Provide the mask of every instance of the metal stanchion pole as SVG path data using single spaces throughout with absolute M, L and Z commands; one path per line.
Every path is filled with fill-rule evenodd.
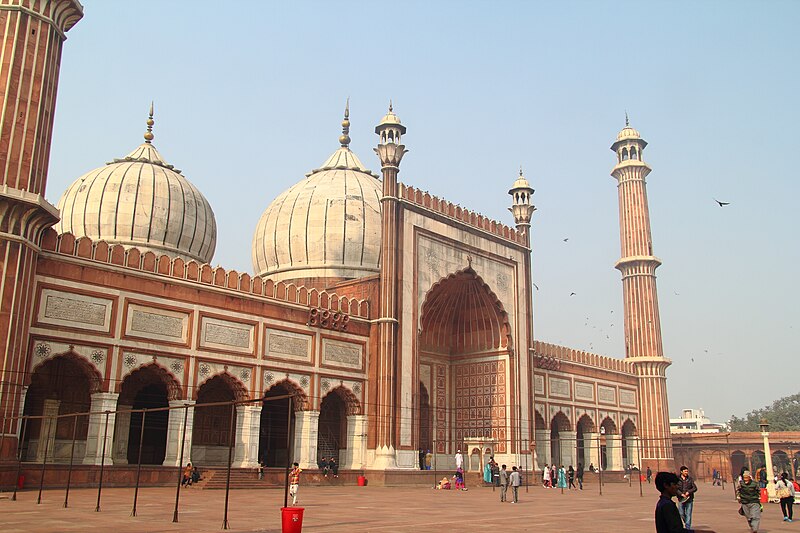
M 289 396 L 287 400 L 288 405 L 287 408 L 287 435 L 286 439 L 287 449 L 287 459 L 284 488 L 284 508 L 288 507 L 289 477 L 293 457 L 291 451 L 291 417 L 293 405 L 293 396 Z
M 18 442 L 18 466 L 16 476 L 14 480 L 14 488 L 11 500 L 16 502 L 17 498 L 17 490 L 21 473 L 21 464 L 23 457 L 24 450 L 23 447 L 25 440 L 25 434 L 29 424 L 29 419 L 24 415 L 21 420 L 21 425 L 20 438 Z
M 638 460 L 639 466 L 638 474 L 640 493 L 640 497 L 643 497 L 643 485 L 642 478 L 643 474 L 642 465 L 643 467 L 642 460 L 642 450 L 641 439 L 637 439 L 637 444 Z
M 142 412 L 138 453 L 136 478 L 133 505 L 131 516 L 135 517 L 137 512 L 137 505 L 140 477 L 142 458 L 143 437 L 146 419 L 147 408 L 144 408 Z
M 233 436 L 234 428 L 234 423 L 236 419 L 236 406 L 235 401 L 231 403 L 231 413 L 228 438 L 229 444 L 227 468 L 226 487 L 225 495 L 224 514 L 222 529 L 229 529 L 228 516 L 229 495 L 231 470 L 232 457 L 234 434 Z
M 598 477 L 599 493 L 602 497 L 602 472 L 603 468 L 602 453 L 600 435 L 598 432 L 597 442 L 598 452 L 598 460 L 599 464 L 598 469 Z
M 178 511 L 180 492 L 182 480 L 182 473 L 185 443 L 186 428 L 188 421 L 188 412 L 189 404 L 184 404 L 184 417 L 181 441 L 181 446 L 180 457 L 178 463 L 178 478 L 173 518 L 173 523 L 178 522 Z
M 7 415 L 5 408 L 3 414 L 2 424 L 0 427 L 0 456 L 2 456 L 5 437 L 6 432 L 5 427 L 6 427 Z M 11 425 L 13 425 L 13 421 L 12 423 Z
M 41 497 L 43 488 L 44 478 L 46 473 L 46 469 L 47 459 L 49 448 L 49 441 L 52 428 L 53 424 L 53 419 L 48 417 L 47 422 L 47 427 L 45 445 L 42 467 L 40 475 L 39 491 L 38 492 L 37 505 L 41 503 Z M 41 439 L 41 431 L 40 433 L 40 441 Z
M 98 490 L 97 503 L 95 511 L 100 512 L 101 493 L 102 489 L 102 484 L 104 469 L 104 462 L 106 450 L 106 445 L 108 433 L 108 423 L 109 419 L 110 411 L 105 411 L 105 425 L 103 443 L 101 455 L 101 464 L 99 482 L 98 486 Z
M 70 487 L 71 483 L 71 477 L 74 460 L 74 456 L 76 439 L 78 419 L 78 413 L 75 413 L 73 424 L 72 442 L 70 458 L 67 481 L 66 487 L 64 504 L 64 508 L 68 508 L 68 503 Z
M 529 467 L 528 460 L 528 455 L 530 454 L 530 450 L 529 441 L 526 446 L 528 452 L 529 453 L 525 455 L 525 489 L 526 493 L 529 493 L 529 478 L 532 474 L 528 471 L 528 465 Z

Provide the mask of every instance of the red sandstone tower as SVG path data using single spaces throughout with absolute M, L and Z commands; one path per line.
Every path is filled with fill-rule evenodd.
M 0 115 L 0 168 L 2 172 L 2 188 L 0 192 L 0 374 L 0 433 L 3 444 L 0 450 L 0 460 L 13 458 L 16 449 L 18 426 L 10 417 L 21 414 L 27 357 L 28 327 L 33 304 L 32 288 L 41 235 L 44 230 L 58 221 L 58 210 L 44 199 L 62 47 L 66 34 L 83 16 L 83 6 L 76 0 L 0 0 L 0 28 L 2 32 L 2 48 L 0 52 L 0 94 L 3 100 Z
M 669 415 L 665 372 L 671 361 L 663 356 L 663 351 L 655 272 L 661 262 L 653 253 L 646 188 L 646 178 L 652 169 L 642 160 L 642 153 L 647 144 L 629 124 L 626 116 L 626 126 L 620 132 L 611 148 L 617 154 L 618 162 L 611 174 L 618 182 L 620 222 L 621 258 L 615 266 L 622 274 L 624 314 L 625 349 L 626 357 L 633 365 L 639 380 L 639 436 L 642 441 L 642 460 L 671 460 L 673 455 L 669 429 Z
M 388 111 L 374 131 L 379 135 L 379 143 L 375 150 L 381 162 L 383 191 L 382 204 L 382 232 L 380 270 L 380 315 L 378 319 L 379 336 L 378 361 L 378 387 L 376 461 L 377 468 L 396 468 L 396 429 L 395 425 L 397 404 L 396 397 L 397 366 L 398 304 L 397 298 L 398 288 L 397 266 L 398 262 L 398 234 L 400 226 L 398 203 L 398 181 L 399 165 L 406 151 L 400 137 L 407 132 L 390 105 Z

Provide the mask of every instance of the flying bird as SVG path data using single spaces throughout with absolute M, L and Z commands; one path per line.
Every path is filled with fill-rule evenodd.
M 565 238 L 564 237 L 563 242 L 567 242 L 569 239 L 570 238 Z
M 731 202 L 726 202 L 720 201 L 714 198 L 714 201 L 718 203 L 719 205 L 719 207 L 723 207 L 731 204 L 729 203 Z
M 536 284 L 532 282 L 533 287 L 538 291 L 539 289 L 538 285 L 536 285 Z
M 573 296 L 577 294 L 575 292 L 571 292 L 569 296 Z

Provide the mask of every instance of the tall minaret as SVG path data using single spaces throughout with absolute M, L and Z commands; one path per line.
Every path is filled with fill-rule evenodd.
M 523 175 L 522 168 L 520 168 L 519 175 L 512 187 L 507 193 L 512 196 L 512 205 L 508 210 L 513 214 L 517 230 L 525 235 L 527 246 L 530 247 L 530 225 L 533 213 L 537 209 L 531 202 L 531 198 L 535 191 L 530 185 L 528 181 Z
M 3 101 L 0 116 L 0 168 L 2 172 L 2 187 L 0 193 L 0 315 L 0 430 L 3 447 L 0 451 L 0 461 L 13 458 L 17 448 L 16 438 L 18 426 L 8 418 L 20 414 L 27 360 L 26 353 L 30 320 L 33 306 L 33 284 L 40 240 L 43 231 L 58 221 L 58 210 L 44 199 L 54 118 L 56 94 L 62 47 L 66 34 L 83 16 L 83 8 L 77 0 L 54 0 L 33 2 L 28 0 L 1 0 L 0 5 L 0 22 L 2 46 L 0 65 L 0 95 Z
M 611 148 L 617 155 L 618 161 L 611 174 L 618 182 L 620 222 L 621 258 L 614 266 L 622 273 L 625 345 L 626 358 L 632 363 L 639 378 L 639 396 L 640 416 L 637 433 L 642 443 L 643 460 L 672 459 L 673 454 L 669 428 L 669 415 L 665 372 L 671 361 L 664 357 L 658 303 L 655 270 L 662 263 L 653 253 L 646 188 L 646 178 L 652 169 L 643 161 L 642 154 L 647 144 L 640 136 L 639 132 L 630 126 L 626 114 L 626 123 Z
M 397 255 L 399 231 L 398 200 L 398 181 L 399 165 L 406 151 L 400 136 L 406 133 L 406 129 L 394 113 L 390 102 L 388 112 L 374 129 L 379 138 L 379 143 L 375 150 L 380 159 L 383 180 L 382 203 L 382 229 L 380 275 L 380 315 L 378 319 L 379 334 L 378 361 L 378 391 L 376 413 L 376 451 L 375 468 L 396 468 L 396 418 L 398 414 L 396 394 L 397 386 L 398 348 L 397 344 L 398 322 L 397 297 L 398 289 Z

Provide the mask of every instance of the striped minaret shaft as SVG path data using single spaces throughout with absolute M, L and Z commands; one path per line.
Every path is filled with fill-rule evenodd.
M 43 231 L 58 221 L 57 209 L 44 200 L 62 48 L 66 32 L 82 18 L 83 8 L 77 0 L 0 0 L 0 27 L 2 43 L 0 50 L 0 94 L 2 101 L 0 112 L 0 168 L 2 172 L 2 188 L 0 192 L 0 431 L 3 444 L 0 450 L 0 461 L 13 458 L 17 448 L 17 435 L 19 424 L 11 418 L 21 413 L 27 361 L 26 351 L 33 299 L 33 284 L 40 239 Z
M 393 112 L 390 104 L 389 111 L 374 131 L 379 135 L 379 143 L 375 150 L 381 161 L 382 179 L 382 228 L 380 278 L 380 315 L 378 319 L 379 334 L 378 361 L 378 391 L 376 411 L 376 444 L 379 449 L 396 449 L 396 421 L 398 409 L 396 398 L 397 385 L 398 345 L 398 321 L 397 317 L 398 297 L 398 237 L 399 233 L 398 208 L 398 181 L 399 165 L 406 151 L 405 146 L 401 144 L 401 134 L 405 134 L 406 129 Z
M 615 265 L 622 275 L 624 315 L 625 348 L 626 358 L 632 363 L 639 378 L 639 397 L 640 417 L 638 426 L 643 460 L 671 460 L 673 455 L 669 429 L 669 416 L 666 381 L 666 369 L 672 362 L 664 357 L 658 303 L 655 270 L 662 262 L 653 255 L 653 250 L 646 189 L 646 178 L 652 169 L 642 160 L 642 153 L 647 144 L 627 122 L 611 149 L 617 154 L 618 162 L 611 174 L 618 182 L 620 222 L 621 258 Z

